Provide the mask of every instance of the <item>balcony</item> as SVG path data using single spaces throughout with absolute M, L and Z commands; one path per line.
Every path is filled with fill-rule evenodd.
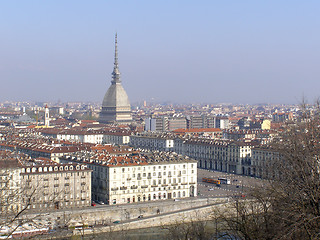
M 148 175 L 147 179 L 151 179 L 153 177 L 149 176 Z
M 164 187 L 168 186 L 168 184 L 163 184 L 160 186 Z
M 151 185 L 151 187 L 158 187 L 158 185 Z
M 111 188 L 111 191 L 116 191 L 120 188 L 116 187 L 115 188 Z
M 137 189 L 139 187 L 137 186 L 131 186 L 131 189 Z
M 137 180 L 141 180 L 141 177 L 137 177 Z
M 144 185 L 142 186 L 140 187 L 142 188 L 148 188 L 148 185 Z
M 132 178 L 127 178 L 127 181 L 130 181 L 131 179 Z
M 126 190 L 128 188 L 124 186 L 122 186 L 121 188 L 120 186 L 120 190 Z

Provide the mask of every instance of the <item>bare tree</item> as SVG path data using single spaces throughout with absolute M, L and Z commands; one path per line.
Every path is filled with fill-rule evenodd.
M 289 126 L 271 145 L 272 151 L 279 154 L 267 165 L 269 173 L 269 184 L 264 188 L 256 188 L 249 195 L 249 199 L 244 201 L 236 199 L 233 205 L 233 214 L 228 215 L 224 214 L 221 215 L 226 223 L 226 232 L 241 239 L 320 239 L 320 162 L 319 158 L 320 150 L 320 128 L 319 103 L 314 106 L 309 108 L 305 103 L 302 106 L 300 121 Z
M 38 230 L 37 234 L 41 234 L 42 229 L 44 234 L 49 228 L 49 226 L 47 222 L 43 220 L 49 213 L 46 212 L 49 209 L 45 208 L 45 212 L 42 212 L 38 209 L 32 207 L 42 200 L 44 193 L 42 182 L 43 178 L 38 181 L 26 181 L 21 178 L 21 166 L 18 160 L 16 153 L 9 153 L 13 156 L 9 157 L 7 152 L 0 156 L 0 234 L 3 237 L 9 238 L 21 231 Z M 53 204 L 57 198 L 61 195 L 60 193 L 48 194 L 49 202 Z
M 195 214 L 195 216 L 190 219 L 191 218 L 187 218 L 177 219 L 173 224 L 161 226 L 161 229 L 166 230 L 166 235 L 167 239 L 178 240 L 206 240 L 213 239 L 213 236 L 217 235 L 216 234 L 216 228 L 212 228 L 213 224 L 216 223 L 211 220 L 211 219 L 207 221 L 202 221 L 204 220 L 197 215 L 199 214 Z
M 35 191 L 30 192 L 30 195 L 25 194 L 26 189 L 20 186 L 21 183 L 19 178 L 20 174 L 19 169 L 19 165 L 17 160 L 11 160 L 7 161 L 4 159 L 0 159 L 0 223 L 0 230 L 2 235 L 9 237 L 11 237 L 12 233 L 21 225 L 25 222 L 20 218 L 30 205 L 33 196 Z M 25 201 L 25 204 L 22 204 L 22 197 Z

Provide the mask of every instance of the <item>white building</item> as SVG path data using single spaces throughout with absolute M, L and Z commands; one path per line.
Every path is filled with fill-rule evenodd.
M 176 138 L 176 135 L 169 133 L 155 133 L 149 132 L 151 133 L 139 133 L 130 137 L 130 145 L 134 147 L 135 148 L 141 148 L 150 150 L 167 151 L 172 151 L 174 146 L 174 138 Z
M 78 142 L 85 143 L 102 144 L 104 135 L 102 131 L 101 132 L 97 131 L 79 131 L 72 130 L 68 130 L 64 131 L 58 132 L 56 138 L 59 140 L 65 140 L 74 142 L 74 141 Z
M 139 153 L 134 152 L 131 154 L 125 153 L 116 155 L 91 153 L 93 157 L 86 155 L 75 154 L 60 160 L 63 161 L 74 161 L 86 163 L 93 171 L 92 180 L 92 195 L 94 200 L 102 201 L 108 204 L 121 204 L 145 201 L 149 201 L 193 197 L 197 195 L 197 165 L 196 161 L 190 159 L 174 153 L 157 152 Z

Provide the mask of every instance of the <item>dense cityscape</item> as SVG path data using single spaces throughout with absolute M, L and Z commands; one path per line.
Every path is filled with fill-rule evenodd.
M 31 1 L 7 1 L 0 4 L 1 53 L 0 70 L 0 239 L 190 240 L 320 240 L 320 133 L 319 66 L 320 46 L 318 2 L 246 1 L 91 1 Z
M 310 113 L 317 112 L 316 106 L 263 104 L 250 105 L 214 104 L 194 104 L 193 105 L 144 103 L 132 107 L 122 84 L 118 67 L 117 40 L 116 35 L 114 65 L 111 84 L 103 99 L 102 109 L 98 103 L 4 102 L 0 104 L 1 206 L 1 235 L 6 238 L 29 237 L 47 237 L 64 238 L 80 235 L 99 236 L 107 240 L 106 234 L 121 232 L 136 229 L 169 226 L 186 225 L 190 222 L 212 222 L 212 208 L 223 209 L 232 209 L 233 201 L 251 201 L 250 192 L 257 187 L 263 188 L 275 173 L 270 168 L 273 161 L 282 154 L 270 144 L 276 139 L 282 138 L 281 134 L 303 120 L 306 110 Z M 217 225 L 215 232 L 209 231 L 209 240 L 214 235 L 219 239 L 233 239 L 236 235 L 230 230 L 217 230 Z M 108 239 L 116 239 L 114 234 Z M 219 225 L 225 225 L 223 220 Z

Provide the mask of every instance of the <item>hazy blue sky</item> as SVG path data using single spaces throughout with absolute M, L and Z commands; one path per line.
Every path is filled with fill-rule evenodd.
M 320 95 L 320 1 L 280 0 L 256 1 L 235 0 L 225 1 L 219 0 L 197 1 L 192 0 L 168 1 L 103 1 L 57 0 L 45 1 L 0 1 L 0 101 L 8 100 L 75 101 L 101 101 L 110 84 L 114 52 L 114 33 L 118 31 L 119 61 L 123 85 L 129 96 L 131 102 L 154 99 L 160 101 L 211 103 L 223 102 L 242 103 L 297 103 L 304 94 L 311 101 Z

